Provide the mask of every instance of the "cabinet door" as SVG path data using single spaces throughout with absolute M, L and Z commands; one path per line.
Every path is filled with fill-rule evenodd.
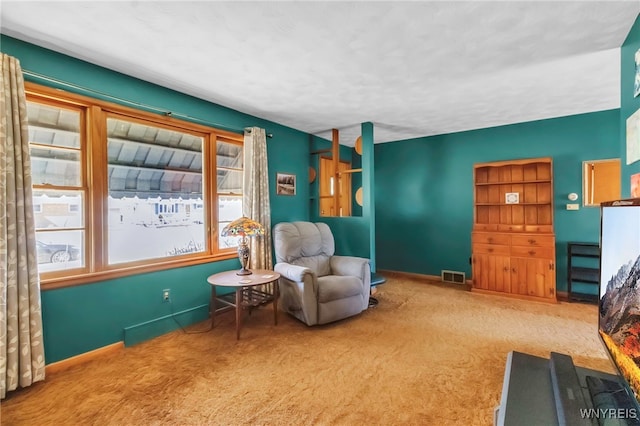
M 549 259 L 541 259 L 513 257 L 511 260 L 511 287 L 512 293 L 545 298 L 555 298 L 555 271 L 554 262 Z
M 474 288 L 493 291 L 504 292 L 511 293 L 510 274 L 510 260 L 509 256 L 504 256 L 484 254 L 474 254 L 473 259 L 473 284 Z

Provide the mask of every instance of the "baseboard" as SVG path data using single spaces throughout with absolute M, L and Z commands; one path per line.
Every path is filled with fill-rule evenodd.
M 439 284 L 448 285 L 452 287 L 460 287 L 469 290 L 472 284 L 472 280 L 466 280 L 466 283 L 464 285 L 451 283 L 443 283 L 440 275 L 433 275 L 414 273 L 401 271 L 389 270 L 382 270 L 378 269 L 377 272 L 388 277 L 392 277 L 412 279 L 416 279 L 426 281 L 433 284 Z
M 205 304 L 167 315 L 148 321 L 124 328 L 124 343 L 127 347 L 159 336 L 168 333 L 177 329 L 181 326 L 187 326 L 205 320 L 209 317 L 209 303 Z
M 551 303 L 553 304 L 558 303 L 557 296 L 553 298 L 549 298 L 534 296 L 518 294 L 514 293 L 510 293 L 495 291 L 473 288 L 471 291 L 478 294 L 484 294 L 493 296 L 524 300 L 540 302 L 545 303 Z
M 382 275 L 389 277 L 408 278 L 413 278 L 426 280 L 433 281 L 441 281 L 441 277 L 439 276 L 423 274 L 392 270 L 384 270 L 378 269 L 377 272 Z
M 84 353 L 59 361 L 50 364 L 45 366 L 45 374 L 50 374 L 65 370 L 73 366 L 81 364 L 100 357 L 118 352 L 124 348 L 124 341 L 120 341 L 85 353 Z
M 569 300 L 568 292 L 564 292 L 556 291 L 556 296 L 558 301 L 566 302 L 570 301 Z

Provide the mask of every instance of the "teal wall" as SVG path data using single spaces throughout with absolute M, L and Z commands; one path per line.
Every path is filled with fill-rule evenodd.
M 640 161 L 626 166 L 626 119 L 640 108 L 640 96 L 634 98 L 635 60 L 635 53 L 640 47 L 640 18 L 637 18 L 621 48 L 621 97 L 620 130 L 620 148 L 622 163 L 622 197 L 626 198 L 630 197 L 630 175 L 640 173 Z
M 376 200 L 377 260 L 379 269 L 395 270 L 438 276 L 443 269 L 463 271 L 470 277 L 471 235 L 473 216 L 473 163 L 525 158 L 553 157 L 554 197 L 554 222 L 556 237 L 557 275 L 557 290 L 566 292 L 566 242 L 571 241 L 599 242 L 599 209 L 582 207 L 577 211 L 566 211 L 567 195 L 573 191 L 581 195 L 578 202 L 582 203 L 582 161 L 589 160 L 619 158 L 619 109 L 607 111 L 409 140 L 375 145 Z
M 96 283 L 45 291 L 42 292 L 42 312 L 43 316 L 46 362 L 50 363 L 120 341 L 130 345 L 176 329 L 179 325 L 171 317 L 171 313 L 182 313 L 174 317 L 183 326 L 208 318 L 210 288 L 206 280 L 209 275 L 239 266 L 237 259 L 213 263 L 137 275 Z M 171 303 L 163 303 L 160 295 L 163 289 L 171 289 Z
M 175 316 L 183 326 L 204 319 L 208 316 L 209 288 L 205 278 L 210 274 L 240 266 L 236 259 L 226 261 L 137 275 L 90 284 L 42 292 L 46 363 L 50 363 L 120 341 L 130 344 L 176 329 L 177 325 L 171 317 L 171 313 L 181 313 Z M 213 122 L 226 129 L 241 129 L 248 126 L 259 126 L 273 134 L 273 138 L 267 140 L 271 185 L 272 224 L 282 221 L 309 220 L 309 188 L 307 184 L 299 185 L 296 196 L 279 196 L 275 194 L 275 172 L 295 173 L 303 182 L 307 182 L 309 151 L 309 134 L 245 114 L 128 76 L 2 35 L 0 39 L 2 52 L 18 58 L 23 69 L 104 94 L 103 99 L 113 101 L 109 96 L 161 108 L 209 122 Z M 27 76 L 28 80 L 95 97 L 101 97 L 80 89 L 75 89 Z M 166 288 L 171 288 L 172 304 L 162 303 L 161 291 Z

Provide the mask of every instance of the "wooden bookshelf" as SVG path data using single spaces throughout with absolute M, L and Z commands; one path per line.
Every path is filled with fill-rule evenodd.
M 472 236 L 472 273 L 474 290 L 556 302 L 555 285 L 555 237 L 553 231 L 553 197 L 552 158 L 537 158 L 475 164 L 474 169 L 474 222 Z

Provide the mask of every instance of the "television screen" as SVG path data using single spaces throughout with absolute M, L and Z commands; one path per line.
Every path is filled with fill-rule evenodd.
M 619 373 L 635 396 L 637 401 L 640 393 L 640 199 L 607 202 L 601 204 L 601 227 L 600 246 L 601 250 L 599 316 L 599 334 L 603 343 Z

